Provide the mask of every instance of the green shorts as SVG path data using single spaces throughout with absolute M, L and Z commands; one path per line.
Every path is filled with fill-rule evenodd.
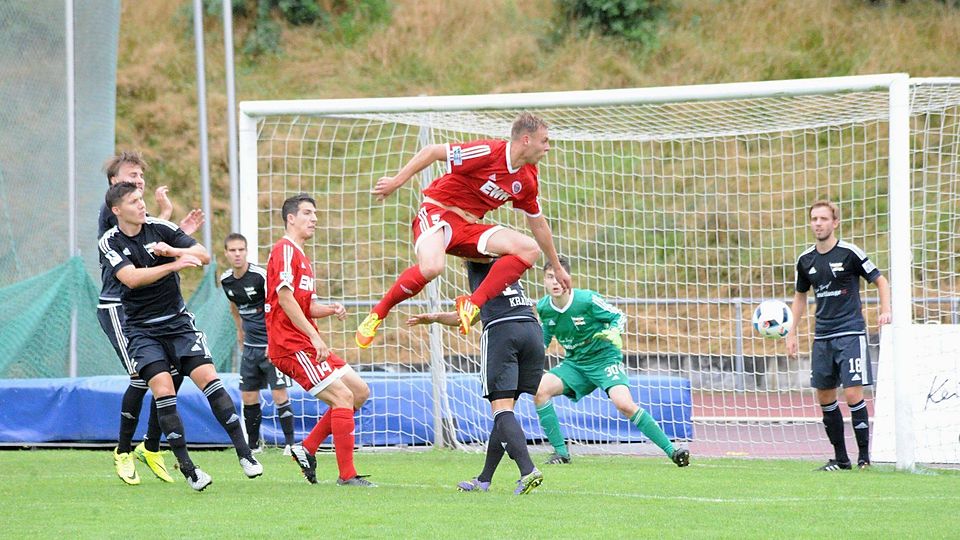
M 548 371 L 563 381 L 563 394 L 575 402 L 599 388 L 605 391 L 614 386 L 621 385 L 629 386 L 629 380 L 624 366 L 621 360 L 604 363 L 585 365 L 565 361 Z

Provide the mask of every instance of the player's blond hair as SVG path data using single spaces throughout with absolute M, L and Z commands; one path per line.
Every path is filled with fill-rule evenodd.
M 119 173 L 120 167 L 124 164 L 132 164 L 140 167 L 143 172 L 146 172 L 147 164 L 140 152 L 134 151 L 122 151 L 117 155 L 110 158 L 103 164 L 103 171 L 106 175 L 109 186 L 112 177 L 116 177 Z
M 522 135 L 536 133 L 539 129 L 548 127 L 544 120 L 529 112 L 525 111 L 519 114 L 512 124 L 511 135 L 512 140 L 518 140 Z
M 840 213 L 839 209 L 837 205 L 831 201 L 824 199 L 813 202 L 808 211 L 808 215 L 809 217 L 813 210 L 819 207 L 826 207 L 830 209 L 834 220 L 840 220 Z

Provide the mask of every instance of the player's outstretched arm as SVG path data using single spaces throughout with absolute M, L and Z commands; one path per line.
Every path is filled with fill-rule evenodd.
M 881 326 L 888 324 L 892 321 L 892 314 L 890 304 L 890 288 L 889 281 L 882 275 L 873 282 L 877 285 L 880 302 L 880 312 L 878 320 L 878 324 Z
M 798 353 L 798 333 L 801 321 L 807 309 L 807 294 L 804 292 L 795 292 L 791 306 L 791 310 L 793 317 L 793 326 L 787 334 L 786 338 L 787 353 L 789 357 L 795 358 Z
M 174 261 L 163 265 L 146 268 L 137 268 L 131 265 L 124 266 L 115 271 L 115 275 L 120 282 L 132 289 L 142 287 L 153 283 L 174 272 L 190 267 L 199 267 L 204 264 L 196 257 L 190 254 L 186 254 L 179 257 Z
M 412 176 L 418 173 L 434 162 L 442 160 L 446 160 L 446 145 L 440 144 L 434 144 L 423 147 L 394 177 L 383 177 L 378 180 L 371 192 L 378 200 L 383 200 L 412 178 Z
M 560 263 L 556 249 L 553 240 L 551 228 L 545 217 L 541 215 L 534 217 L 527 216 L 527 221 L 528 227 L 537 243 L 543 253 L 551 263 L 556 281 L 567 291 L 572 290 L 572 279 Z
M 436 323 L 442 324 L 448 326 L 459 326 L 460 323 L 458 314 L 455 312 L 427 313 L 413 315 L 407 319 L 406 323 L 408 326 L 412 326 Z

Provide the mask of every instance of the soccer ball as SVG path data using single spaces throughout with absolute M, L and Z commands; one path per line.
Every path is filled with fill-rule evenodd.
M 754 312 L 752 319 L 753 326 L 762 337 L 770 339 L 779 339 L 785 337 L 792 327 L 793 320 L 790 308 L 787 304 L 779 300 L 766 300 L 759 305 Z

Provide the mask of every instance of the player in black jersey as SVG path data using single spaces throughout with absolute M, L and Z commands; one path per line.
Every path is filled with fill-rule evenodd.
M 889 283 L 863 251 L 854 245 L 837 239 L 834 233 L 840 222 L 839 209 L 831 201 L 821 200 L 814 203 L 809 210 L 811 228 L 816 238 L 816 243 L 801 254 L 796 265 L 796 291 L 792 304 L 794 328 L 798 328 L 807 306 L 807 293 L 812 287 L 816 298 L 815 333 L 811 356 L 811 382 L 822 410 L 826 434 L 834 448 L 835 456 L 818 470 L 833 471 L 853 468 L 846 451 L 843 421 L 837 398 L 837 386 L 843 385 L 845 399 L 851 412 L 851 419 L 858 447 L 858 468 L 869 468 L 869 413 L 863 398 L 863 386 L 872 385 L 873 381 L 866 343 L 866 326 L 861 310 L 860 277 L 877 286 L 880 300 L 879 326 L 891 322 Z M 788 355 L 795 357 L 799 351 L 796 331 L 786 336 Z
M 112 267 L 101 265 L 102 288 L 100 293 L 97 312 L 98 322 L 116 352 L 125 372 L 130 376 L 130 382 L 121 400 L 120 425 L 117 447 L 114 452 L 114 463 L 117 474 L 127 484 L 136 485 L 141 482 L 134 462 L 139 460 L 148 466 L 159 479 L 166 482 L 174 482 L 169 474 L 159 447 L 161 432 L 157 419 L 156 402 L 151 400 L 149 419 L 144 440 L 133 449 L 132 439 L 137 426 L 144 398 L 148 390 L 147 384 L 137 375 L 127 349 L 123 329 L 126 323 L 126 317 L 120 299 L 122 284 L 115 278 Z M 109 186 L 121 181 L 133 182 L 142 192 L 145 188 L 144 175 L 147 165 L 138 152 L 123 152 L 107 160 L 103 166 Z M 168 220 L 172 212 L 172 204 L 167 196 L 167 186 L 160 186 L 155 193 L 160 218 Z M 104 203 L 98 217 L 98 238 L 117 224 L 116 217 Z M 194 209 L 179 225 L 189 235 L 196 231 L 203 222 L 203 212 Z M 178 386 L 183 377 L 175 373 L 174 378 Z
M 179 271 L 185 268 L 202 266 L 211 260 L 205 248 L 169 221 L 147 217 L 141 190 L 133 183 L 121 182 L 110 187 L 105 197 L 106 204 L 117 217 L 118 225 L 106 231 L 99 242 L 101 263 L 112 267 L 116 277 L 122 284 L 121 301 L 128 321 L 123 333 L 128 343 L 127 348 L 135 370 L 151 389 L 156 399 L 159 423 L 189 485 L 200 492 L 212 482 L 210 476 L 195 466 L 187 451 L 182 421 L 176 409 L 176 391 L 170 368 L 190 377 L 207 398 L 214 415 L 231 438 L 245 474 L 251 478 L 261 476 L 263 469 L 253 456 L 244 438 L 235 405 L 219 379 L 212 363 L 204 334 L 194 326 L 193 315 L 186 310 L 179 284 Z
M 231 311 L 236 323 L 238 344 L 242 351 L 240 389 L 248 443 L 255 453 L 262 450 L 260 438 L 262 412 L 260 400 L 260 391 L 269 385 L 285 441 L 284 455 L 291 455 L 291 447 L 294 443 L 294 415 L 287 391 L 291 381 L 271 363 L 267 356 L 267 334 L 264 311 L 266 271 L 263 267 L 247 262 L 247 239 L 239 233 L 231 233 L 224 240 L 224 253 L 231 267 L 220 276 L 222 289 L 230 302 Z
M 535 467 L 529 455 L 525 435 L 513 412 L 516 400 L 524 393 L 535 395 L 542 376 L 545 359 L 542 330 L 533 308 L 535 303 L 527 297 L 521 284 L 517 281 L 507 286 L 502 293 L 492 298 L 481 306 L 478 319 L 484 324 L 480 341 L 481 355 L 481 379 L 485 399 L 490 400 L 494 421 L 488 444 L 484 468 L 478 477 L 458 483 L 459 491 L 488 491 L 494 473 L 505 451 L 516 462 L 521 476 L 513 493 L 526 495 L 543 481 L 542 473 Z M 460 322 L 457 311 L 413 315 L 407 321 L 407 325 L 438 323 L 450 326 L 459 326 Z M 475 290 L 486 277 L 492 266 L 491 260 L 479 261 L 465 261 L 471 290 Z

